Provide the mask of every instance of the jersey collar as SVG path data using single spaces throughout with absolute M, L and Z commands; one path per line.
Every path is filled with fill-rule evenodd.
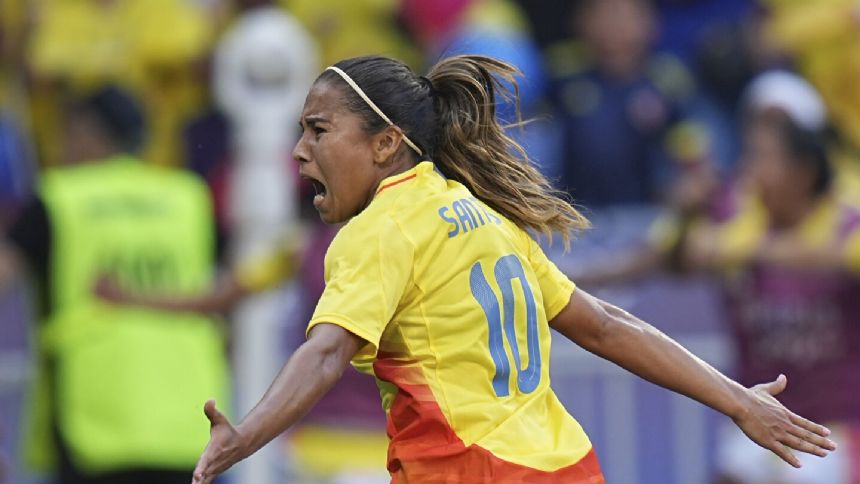
M 383 179 L 378 188 L 375 195 L 377 196 L 384 191 L 414 179 L 421 175 L 434 170 L 434 164 L 429 161 L 422 161 L 412 168 L 402 173 Z

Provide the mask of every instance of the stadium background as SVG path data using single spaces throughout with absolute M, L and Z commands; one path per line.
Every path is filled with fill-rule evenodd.
M 595 1 L 535 0 L 234 0 L 0 0 L 0 223 L 8 223 L 30 195 L 42 168 L 60 164 L 59 112 L 65 98 L 113 83 L 138 97 L 150 121 L 143 157 L 147 162 L 192 170 L 209 183 L 225 249 L 221 268 L 243 264 L 277 245 L 285 233 L 306 232 L 316 243 L 303 258 L 317 262 L 332 231 L 318 227 L 308 203 L 308 188 L 294 180 L 294 165 L 287 155 L 297 134 L 295 122 L 308 84 L 320 69 L 342 58 L 371 53 L 391 54 L 422 70 L 441 56 L 471 52 L 497 56 L 516 64 L 527 75 L 522 87 L 523 114 L 538 119 L 524 130 L 512 131 L 542 168 L 567 188 L 593 221 L 594 229 L 578 238 L 569 254 L 550 248 L 554 260 L 573 274 L 587 274 L 589 267 L 654 238 L 654 220 L 669 206 L 668 188 L 678 172 L 695 163 L 709 163 L 724 181 L 736 175 L 739 149 L 738 107 L 744 87 L 757 73 L 774 68 L 794 70 L 814 81 L 834 114 L 831 120 L 846 148 L 860 140 L 859 90 L 837 92 L 824 69 L 840 66 L 846 76 L 860 69 L 859 64 L 839 63 L 860 49 L 860 30 L 853 30 L 844 38 L 814 43 L 815 53 L 793 38 L 797 5 L 782 0 L 606 0 L 608 4 L 637 4 L 636 16 L 590 17 L 583 14 Z M 713 470 L 720 417 L 700 405 L 658 389 L 559 340 L 553 352 L 553 387 L 593 439 L 609 482 L 627 484 L 691 484 L 708 482 Z M 676 274 L 658 270 L 644 277 L 594 287 L 594 292 L 655 324 L 715 366 L 732 373 L 734 353 L 716 280 L 704 274 Z M 235 322 L 231 345 L 237 416 L 258 398 L 276 368 L 297 342 L 321 275 L 312 262 L 298 274 L 240 306 L 227 317 Z M 43 482 L 19 464 L 19 426 L 30 365 L 31 292 L 23 275 L 0 299 L 0 483 Z M 229 477 L 234 482 L 317 482 L 380 482 L 379 472 L 360 470 L 379 457 L 358 440 L 337 449 L 340 466 L 296 448 L 296 436 L 283 438 Z M 643 175 L 612 165 L 611 189 L 573 188 L 567 166 L 587 159 L 596 165 L 615 156 L 632 160 L 661 159 L 644 191 L 634 187 Z M 653 87 L 631 107 L 613 105 L 613 83 L 591 75 L 599 55 L 632 56 L 639 84 Z M 810 22 L 803 36 L 825 35 L 832 18 L 853 18 L 852 28 L 860 29 L 860 13 L 850 1 L 808 0 L 803 13 Z M 380 425 L 380 416 L 356 423 L 349 418 L 349 405 L 320 410 L 319 421 L 363 428 Z M 284 181 L 264 189 L 234 181 L 251 165 Z M 346 402 L 368 389 L 342 388 L 336 396 Z M 849 180 L 858 163 L 848 159 L 842 177 Z M 267 201 L 283 200 L 284 208 L 266 211 Z M 511 120 L 512 107 L 502 104 L 498 115 Z M 576 13 L 595 22 L 589 26 L 574 21 Z

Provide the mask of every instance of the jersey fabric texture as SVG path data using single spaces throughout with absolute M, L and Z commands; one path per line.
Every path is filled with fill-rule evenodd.
M 357 369 L 374 375 L 380 388 L 390 441 L 387 466 L 394 482 L 502 483 L 529 482 L 604 483 L 590 440 L 576 421 L 566 411 L 550 387 L 548 363 L 551 339 L 548 322 L 567 305 L 575 285 L 550 262 L 532 237 L 473 196 L 462 184 L 445 179 L 430 162 L 422 162 L 412 169 L 383 181 L 372 203 L 341 230 L 327 252 L 325 263 L 326 287 L 307 330 L 321 323 L 337 324 L 369 342 L 352 360 Z

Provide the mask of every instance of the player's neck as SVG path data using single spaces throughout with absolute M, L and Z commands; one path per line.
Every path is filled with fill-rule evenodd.
M 401 150 L 392 157 L 391 161 L 387 163 L 380 169 L 380 173 L 377 182 L 376 187 L 377 191 L 383 180 L 403 173 L 414 168 L 417 165 L 410 154 L 404 154 Z

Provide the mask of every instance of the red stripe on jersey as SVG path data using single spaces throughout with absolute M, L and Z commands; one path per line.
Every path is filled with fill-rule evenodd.
M 479 446 L 471 445 L 461 454 L 445 458 L 429 458 L 406 463 L 397 471 L 392 473 L 392 484 L 434 483 L 465 484 L 606 484 L 605 478 L 602 474 L 594 449 L 590 450 L 581 460 L 574 464 L 551 472 L 537 470 L 502 460 Z
M 404 178 L 387 184 L 382 186 L 378 189 L 376 193 L 377 195 L 386 189 L 415 178 L 417 177 L 417 174 L 413 174 Z
M 451 484 L 506 483 L 524 483 L 547 484 L 554 483 L 577 484 L 606 484 L 593 449 L 578 462 L 555 471 L 543 471 L 503 460 L 482 447 L 473 444 L 467 447 L 450 426 L 435 400 L 431 390 L 424 381 L 420 368 L 414 363 L 380 351 L 373 366 L 377 378 L 394 384 L 399 389 L 388 410 L 387 430 L 390 440 L 387 467 L 392 476 L 392 484 L 403 484 L 433 482 L 443 482 Z

